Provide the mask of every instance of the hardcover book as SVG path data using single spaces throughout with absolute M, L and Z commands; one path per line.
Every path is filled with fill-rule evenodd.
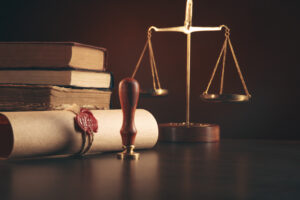
M 113 83 L 112 73 L 106 72 L 94 72 L 90 71 L 68 70 L 0 70 L 0 84 L 32 84 L 47 85 L 70 86 L 92 88 L 111 88 Z
M 105 71 L 107 59 L 106 58 L 107 52 L 105 48 L 98 47 L 72 42 L 0 42 L 0 69 L 10 69 L 14 68 L 19 69 L 19 68 L 24 69 L 73 69 L 91 70 L 100 71 Z
M 76 104 L 81 107 L 91 109 L 110 109 L 111 90 L 90 89 L 68 88 L 61 87 L 57 86 L 43 85 L 1 85 L 0 90 L 0 111 L 20 111 L 55 110 L 62 110 L 74 104 Z

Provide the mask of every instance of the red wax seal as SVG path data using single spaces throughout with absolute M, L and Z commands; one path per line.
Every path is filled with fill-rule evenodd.
M 90 110 L 83 108 L 81 108 L 80 111 L 81 112 L 77 114 L 75 118 L 75 121 L 82 131 L 86 132 L 88 134 L 92 134 L 97 132 L 98 130 L 98 124 L 97 120 L 94 116 Z

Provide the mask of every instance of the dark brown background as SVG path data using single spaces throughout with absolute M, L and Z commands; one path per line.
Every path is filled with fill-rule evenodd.
M 195 122 L 212 122 L 220 124 L 223 138 L 258 138 L 281 139 L 300 139 L 297 114 L 299 93 L 297 82 L 299 78 L 296 70 L 299 66 L 297 59 L 296 37 L 298 29 L 298 16 L 295 6 L 286 1 L 272 0 L 225 0 L 194 0 L 193 25 L 214 26 L 225 24 L 231 28 L 231 39 L 248 86 L 249 90 L 253 97 L 250 103 L 242 104 L 211 104 L 200 101 L 199 96 L 204 90 L 224 39 L 223 32 L 196 33 L 192 34 L 192 57 L 191 120 Z M 65 1 L 1 1 L 0 10 L 0 41 L 73 41 L 105 47 L 109 50 L 109 69 L 115 76 L 115 92 L 113 98 L 113 108 L 119 108 L 118 98 L 116 91 L 118 83 L 122 78 L 131 75 L 145 42 L 147 28 L 152 25 L 160 27 L 177 26 L 183 24 L 185 11 L 185 0 L 155 0 L 149 1 L 131 0 Z M 146 99 L 140 99 L 139 107 L 150 110 L 159 122 L 179 122 L 185 119 L 185 58 L 186 47 L 185 36 L 180 33 L 153 33 L 153 44 L 162 85 L 170 90 L 170 94 L 168 98 Z M 233 65 L 229 61 L 225 79 L 225 91 L 241 91 L 241 85 Z M 140 81 L 141 87 L 145 88 L 151 85 L 151 77 L 147 58 L 146 58 L 136 78 Z

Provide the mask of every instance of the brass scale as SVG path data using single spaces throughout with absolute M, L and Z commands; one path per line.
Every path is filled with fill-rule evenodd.
M 193 0 L 187 0 L 184 26 L 175 27 L 159 28 L 152 26 L 148 29 L 147 36 L 147 40 L 131 77 L 134 78 L 140 66 L 142 60 L 148 47 L 150 61 L 150 65 L 153 82 L 153 88 L 146 91 L 141 91 L 142 96 L 164 96 L 168 95 L 168 90 L 161 87 L 154 55 L 151 39 L 152 35 L 152 31 L 159 32 L 180 32 L 187 35 L 187 45 L 186 78 L 186 121 L 182 123 L 176 123 L 160 124 L 160 135 L 159 139 L 165 141 L 179 142 L 183 141 L 188 142 L 214 142 L 219 140 L 219 129 L 218 125 L 212 124 L 190 123 L 190 89 L 191 47 L 191 34 L 195 32 L 208 31 L 218 31 L 225 30 L 225 39 L 216 63 L 214 67 L 208 84 L 205 91 L 199 96 L 203 101 L 212 102 L 247 102 L 251 97 L 248 90 L 234 51 L 230 38 L 230 29 L 225 25 L 221 25 L 217 27 L 202 27 L 192 26 L 192 18 Z M 228 46 L 230 50 L 245 93 L 246 94 L 223 94 L 225 62 Z M 219 92 L 214 94 L 208 92 L 209 90 L 221 60 L 222 60 L 221 78 Z

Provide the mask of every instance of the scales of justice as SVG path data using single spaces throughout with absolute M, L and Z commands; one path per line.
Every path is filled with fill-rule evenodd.
M 222 25 L 215 27 L 202 27 L 192 26 L 192 16 L 193 0 L 187 0 L 184 26 L 175 27 L 159 28 L 152 26 L 148 29 L 148 35 L 146 43 L 132 75 L 131 78 L 134 78 L 140 66 L 141 61 L 148 47 L 151 71 L 153 80 L 153 89 L 146 91 L 141 91 L 141 95 L 146 96 L 164 96 L 168 95 L 168 89 L 162 89 L 159 79 L 158 72 L 154 56 L 151 39 L 152 35 L 152 31 L 159 32 L 179 32 L 184 33 L 187 37 L 187 46 L 186 77 L 186 121 L 182 123 L 168 123 L 159 125 L 159 141 L 182 142 L 217 142 L 220 138 L 220 127 L 216 124 L 212 124 L 194 123 L 190 122 L 190 96 L 191 52 L 191 34 L 195 32 L 208 31 L 218 31 L 225 30 L 225 39 L 215 66 L 213 69 L 210 79 L 205 91 L 199 96 L 203 101 L 212 102 L 246 102 L 251 98 L 246 85 L 231 43 L 229 36 L 230 36 L 230 30 L 226 25 Z M 224 94 L 223 91 L 226 54 L 229 46 L 235 65 L 237 71 L 239 75 L 245 94 Z M 219 93 L 214 94 L 208 93 L 219 64 L 222 65 L 221 77 Z M 222 59 L 222 64 L 219 63 Z

